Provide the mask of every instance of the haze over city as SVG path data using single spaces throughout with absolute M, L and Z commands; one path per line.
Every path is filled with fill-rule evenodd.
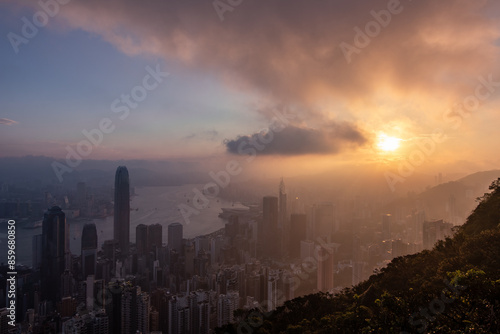
M 421 254 L 454 235 L 473 230 L 467 224 L 478 203 L 494 200 L 500 175 L 498 144 L 500 140 L 500 3 L 493 1 L 374 0 L 307 2 L 296 0 L 281 1 L 217 0 L 202 1 L 62 0 L 18 1 L 0 0 L 0 92 L 0 222 L 17 226 L 17 270 L 29 284 L 17 291 L 27 297 L 16 305 L 15 326 L 22 331 L 49 329 L 60 331 L 93 326 L 92 333 L 124 333 L 128 332 L 201 333 L 236 332 L 243 325 L 270 332 L 334 328 L 356 333 L 356 329 L 329 325 L 282 324 L 280 315 L 266 315 L 298 297 L 324 293 L 333 296 L 352 287 L 358 295 L 369 291 L 375 273 L 390 269 L 399 258 Z M 262 319 L 272 319 L 274 328 L 247 325 L 254 308 Z M 9 314 L 6 289 L 1 291 L 0 322 Z M 406 309 L 399 330 L 416 331 Z M 2 285 L 6 277 L 7 250 L 1 249 Z M 112 304 L 97 300 L 109 292 Z M 305 265 L 314 257 L 312 269 Z

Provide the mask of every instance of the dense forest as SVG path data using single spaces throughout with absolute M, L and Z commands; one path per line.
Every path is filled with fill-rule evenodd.
M 234 313 L 238 322 L 217 329 L 217 333 L 484 333 L 500 333 L 500 178 L 490 185 L 491 192 L 478 199 L 479 203 L 464 225 L 458 227 L 453 237 L 437 243 L 434 248 L 417 254 L 395 258 L 389 265 L 373 275 L 366 281 L 335 295 L 324 293 L 313 294 L 291 300 L 273 312 L 265 313 L 256 309 L 247 311 L 239 310 Z

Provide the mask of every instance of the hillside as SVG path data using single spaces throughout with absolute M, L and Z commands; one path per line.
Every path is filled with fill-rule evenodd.
M 490 186 L 491 192 L 483 197 L 464 225 L 458 228 L 454 237 L 438 243 L 433 250 L 394 259 L 388 266 L 372 276 L 366 281 L 335 296 L 322 293 L 310 295 L 289 301 L 283 306 L 268 314 L 253 310 L 249 312 L 238 311 L 238 323 L 218 329 L 217 333 L 398 333 L 500 333 L 500 178 Z

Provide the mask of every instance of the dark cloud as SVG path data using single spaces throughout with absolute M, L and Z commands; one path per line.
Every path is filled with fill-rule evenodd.
M 313 128 L 290 125 L 278 131 L 269 130 L 249 135 L 240 136 L 235 139 L 225 141 L 227 151 L 232 154 L 248 154 L 248 149 L 252 147 L 256 149 L 258 154 L 273 155 L 285 155 L 289 156 L 294 155 L 319 154 L 335 154 L 339 152 L 344 148 L 350 146 L 358 146 L 364 144 L 366 140 L 365 136 L 353 125 L 346 123 L 332 123 L 317 129 Z

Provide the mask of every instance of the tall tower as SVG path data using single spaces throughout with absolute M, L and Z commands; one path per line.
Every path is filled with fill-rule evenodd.
M 183 225 L 177 222 L 168 225 L 168 244 L 167 246 L 169 250 L 173 250 L 174 249 L 180 254 L 182 253 L 183 233 Z
M 98 242 L 97 232 L 96 225 L 93 223 L 84 225 L 82 232 L 81 243 L 81 257 L 83 278 L 86 279 L 90 275 L 95 275 L 96 273 L 97 252 Z
M 333 247 L 331 244 L 326 247 L 322 246 L 316 246 L 316 253 L 319 259 L 317 266 L 317 290 L 320 291 L 326 292 L 334 288 L 334 264 Z
M 130 207 L 129 176 L 127 168 L 124 166 L 119 166 L 116 171 L 115 177 L 114 200 L 114 240 L 118 245 L 121 250 L 122 255 L 128 255 L 129 250 L 130 218 Z
M 281 249 L 281 241 L 278 237 L 278 198 L 274 196 L 267 196 L 263 198 L 263 220 L 262 225 L 263 225 L 261 238 L 262 242 L 262 247 L 264 251 L 264 256 L 277 256 L 276 252 Z
M 287 215 L 287 196 L 284 182 L 282 177 L 281 180 L 279 187 L 279 224 L 282 228 L 286 225 Z
M 151 250 L 155 251 L 155 247 L 157 248 L 161 248 L 162 246 L 162 226 L 163 225 L 159 224 L 148 225 L 148 246 Z
M 136 228 L 136 249 L 138 254 L 142 255 L 147 253 L 148 251 L 148 234 L 149 230 L 148 226 L 143 224 L 139 224 Z
M 61 276 L 65 269 L 65 256 L 69 249 L 68 242 L 68 231 L 64 212 L 57 206 L 52 206 L 44 215 L 42 227 L 42 255 L 41 278 L 41 282 L 42 300 L 49 300 L 55 302 L 61 299 L 61 293 L 60 288 Z
M 287 196 L 284 182 L 282 177 L 281 179 L 279 189 L 279 219 L 278 226 L 279 224 L 279 229 L 278 233 L 280 234 L 281 244 L 281 254 L 287 253 L 289 247 L 290 229 L 288 218 L 287 205 Z

